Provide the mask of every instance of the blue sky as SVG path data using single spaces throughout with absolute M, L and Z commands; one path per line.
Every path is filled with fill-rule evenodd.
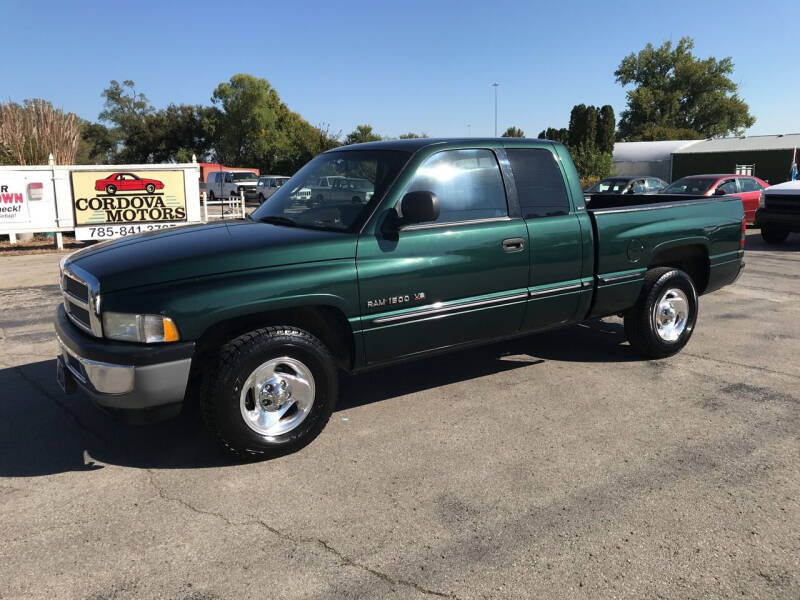
M 172 103 L 209 103 L 213 87 L 239 71 L 267 78 L 290 108 L 314 124 L 326 123 L 345 135 L 360 123 L 369 123 L 382 135 L 396 136 L 407 131 L 423 131 L 433 136 L 489 135 L 493 134 L 493 81 L 499 82 L 499 131 L 514 124 L 533 137 L 546 126 L 566 127 L 571 107 L 576 103 L 611 104 L 617 114 L 625 107 L 625 90 L 614 81 L 613 73 L 624 56 L 645 46 L 693 36 L 696 56 L 732 57 L 741 94 L 758 120 L 749 135 L 800 132 L 800 6 L 795 2 L 615 2 L 439 1 L 205 2 L 60 2 L 0 0 L 4 33 L 0 38 L 0 101 L 39 97 L 94 121 L 102 107 L 100 93 L 110 79 L 132 79 L 157 108 Z

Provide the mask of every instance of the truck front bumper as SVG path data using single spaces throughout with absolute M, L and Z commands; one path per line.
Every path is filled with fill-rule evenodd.
M 800 232 L 800 212 L 781 212 L 773 210 L 767 210 L 763 208 L 759 208 L 756 212 L 755 219 L 755 225 L 758 227 L 763 227 L 766 225 L 773 225 L 794 233 Z
M 73 325 L 61 304 L 57 311 L 55 327 L 60 347 L 60 354 L 57 359 L 58 376 L 65 392 L 71 392 L 77 387 L 97 405 L 130 421 L 151 421 L 176 415 L 180 411 L 186 390 L 195 342 L 185 342 L 157 345 L 143 345 L 113 341 L 88 335 Z

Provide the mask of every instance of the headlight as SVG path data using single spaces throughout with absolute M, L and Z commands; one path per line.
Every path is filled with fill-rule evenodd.
M 176 325 L 170 318 L 159 315 L 144 315 L 109 312 L 104 312 L 102 316 L 103 324 L 103 333 L 106 338 L 122 341 L 146 343 L 172 342 L 180 340 Z

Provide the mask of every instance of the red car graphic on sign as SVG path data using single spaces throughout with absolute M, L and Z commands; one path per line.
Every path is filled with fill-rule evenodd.
M 114 173 L 103 179 L 95 180 L 95 191 L 104 191 L 112 196 L 118 191 L 145 191 L 152 194 L 155 190 L 164 188 L 164 184 L 159 180 L 142 178 L 132 173 Z

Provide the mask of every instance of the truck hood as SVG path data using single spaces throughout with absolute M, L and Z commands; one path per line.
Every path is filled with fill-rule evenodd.
M 765 189 L 764 193 L 768 195 L 784 195 L 795 196 L 800 195 L 800 180 L 794 180 L 771 186 Z
M 248 221 L 187 226 L 147 233 L 100 244 L 73 254 L 65 261 L 87 271 L 98 279 L 101 293 L 223 273 L 319 261 L 355 259 L 356 238 L 354 234 L 305 229 Z

